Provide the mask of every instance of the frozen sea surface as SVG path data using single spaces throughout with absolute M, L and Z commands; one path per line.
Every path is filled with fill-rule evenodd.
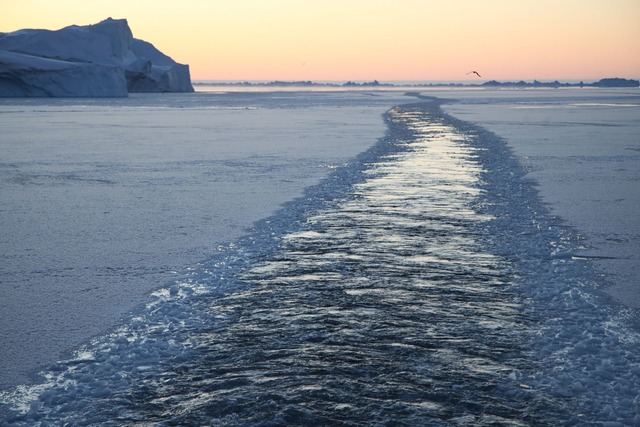
M 186 273 L 186 269 L 242 235 L 253 222 L 269 215 L 282 204 L 302 194 L 303 189 L 316 183 L 333 169 L 374 144 L 385 133 L 382 115 L 402 95 L 342 94 L 271 93 L 267 94 L 198 94 L 134 95 L 125 99 L 58 99 L 0 100 L 0 285 L 3 293 L 0 299 L 0 388 L 23 383 L 36 368 L 56 361 L 64 351 L 111 327 L 122 315 L 143 301 L 147 293 Z
M 0 394 L 0 418 L 5 424 L 172 425 L 371 425 L 640 425 L 640 341 L 632 323 L 634 312 L 614 304 L 600 291 L 609 279 L 597 271 L 593 256 L 580 256 L 590 233 L 553 214 L 544 195 L 545 184 L 532 177 L 530 164 L 512 146 L 511 139 L 442 113 L 438 100 L 363 93 L 355 94 L 238 94 L 217 96 L 218 104 L 236 109 L 241 98 L 255 107 L 287 113 L 278 117 L 285 121 L 296 108 L 314 117 L 319 110 L 342 108 L 392 108 L 385 116 L 387 130 L 364 126 L 347 140 L 364 135 L 372 139 L 348 158 L 329 164 L 303 192 L 294 190 L 280 210 L 263 213 L 251 229 L 230 237 L 231 244 L 207 248 L 209 258 L 182 266 L 182 272 L 156 290 L 105 334 L 100 334 L 46 369 L 34 386 L 13 388 Z M 445 108 L 465 108 L 487 97 L 500 104 L 503 92 L 453 91 L 446 94 L 464 101 Z M 543 93 L 517 92 L 528 104 Z M 597 93 L 585 93 L 583 100 L 601 96 Z
M 470 92 L 460 97 L 461 101 L 445 105 L 445 110 L 461 119 L 474 122 L 503 137 L 529 172 L 529 176 L 539 184 L 540 193 L 554 215 L 561 217 L 567 226 L 575 227 L 584 239 L 583 246 L 575 255 L 591 257 L 607 281 L 607 292 L 624 305 L 640 309 L 640 91 L 636 89 L 544 90 L 532 91 L 510 90 L 479 94 Z

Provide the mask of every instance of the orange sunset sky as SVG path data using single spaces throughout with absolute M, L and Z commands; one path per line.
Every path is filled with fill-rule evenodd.
M 135 37 L 148 41 L 177 61 L 189 64 L 193 80 L 381 80 L 465 80 L 467 71 L 478 70 L 485 80 L 595 80 L 606 77 L 640 78 L 640 0 L 299 0 L 91 0 L 0 0 L 0 31 L 7 32 L 25 28 L 58 29 L 72 24 L 83 25 L 95 23 L 109 17 L 127 19 Z

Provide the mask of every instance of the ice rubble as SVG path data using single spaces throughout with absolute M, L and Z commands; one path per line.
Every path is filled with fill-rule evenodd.
M 84 26 L 73 25 L 56 31 L 27 29 L 8 33 L 0 33 L 0 96 L 41 96 L 45 97 L 70 96 L 90 97 L 95 96 L 127 96 L 128 92 L 193 92 L 188 65 L 179 64 L 147 42 L 134 38 L 126 20 L 109 18 L 97 24 Z

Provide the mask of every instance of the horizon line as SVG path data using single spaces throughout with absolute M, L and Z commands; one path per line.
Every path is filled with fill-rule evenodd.
M 500 84 L 521 84 L 523 83 L 531 85 L 539 84 L 548 85 L 552 84 L 569 85 L 592 85 L 607 80 L 619 80 L 638 83 L 639 79 L 632 79 L 620 77 L 605 77 L 597 79 L 511 79 L 504 80 L 490 79 L 463 79 L 455 80 L 451 79 L 423 80 L 380 80 L 376 79 L 370 80 L 365 79 L 335 80 L 288 79 L 191 79 L 193 84 L 252 85 L 315 85 L 338 86 L 387 86 L 410 85 L 414 86 L 427 85 L 458 85 L 481 86 L 494 82 Z

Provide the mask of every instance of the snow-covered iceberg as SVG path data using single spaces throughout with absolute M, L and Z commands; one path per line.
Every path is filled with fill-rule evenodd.
M 188 65 L 179 64 L 147 42 L 134 38 L 126 20 L 109 18 L 97 24 L 85 26 L 72 25 L 56 31 L 27 29 L 9 33 L 0 33 L 0 96 L 79 96 L 83 97 L 98 96 L 126 96 L 130 92 L 193 92 Z

